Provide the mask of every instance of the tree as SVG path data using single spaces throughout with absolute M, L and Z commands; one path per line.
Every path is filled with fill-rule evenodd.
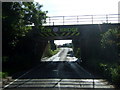
M 101 35 L 102 36 L 101 43 L 102 47 L 109 53 L 111 53 L 111 55 L 109 55 L 109 57 L 112 56 L 114 60 L 115 58 L 115 54 L 116 56 L 117 57 L 119 57 L 120 55 L 120 27 L 112 29 L 110 29 L 106 32 Z M 113 54 L 114 54 L 114 55 L 113 56 Z M 118 55 L 116 55 L 116 54 L 117 54 Z
M 42 54 L 41 53 L 42 52 L 44 47 L 45 47 L 46 43 L 43 43 L 35 42 L 33 39 L 35 35 L 32 34 L 35 34 L 30 32 L 35 32 L 35 30 L 39 30 L 43 29 L 43 28 L 42 24 L 45 23 L 46 17 L 47 17 L 46 14 L 47 12 L 41 10 L 42 6 L 42 5 L 39 4 L 34 2 L 3 2 L 2 5 L 2 35 L 2 46 L 3 50 L 2 54 L 3 66 L 3 72 L 8 72 L 8 74 L 12 74 L 21 70 L 29 68 L 33 66 L 38 63 L 38 58 L 40 58 Z M 33 27 L 29 25 L 33 25 L 32 24 L 34 25 L 34 30 Z M 41 45 L 41 47 L 38 47 L 38 45 Z M 38 55 L 40 52 L 40 56 L 38 56 Z
M 3 2 L 2 5 L 2 21 L 3 35 L 2 39 L 3 39 L 2 45 L 3 47 L 3 56 L 10 56 L 11 54 L 22 37 L 25 37 L 27 33 L 31 30 L 32 30 L 32 27 L 28 25 L 34 24 L 36 29 L 37 29 L 41 30 L 42 28 L 42 24 L 45 23 L 46 15 L 47 12 L 46 11 L 42 11 L 41 8 L 43 6 L 37 3 L 29 2 Z
M 120 27 L 112 29 L 110 29 L 106 32 L 102 34 L 101 44 L 103 48 L 104 52 L 105 55 L 106 52 L 109 54 L 104 56 L 108 56 L 108 60 L 107 64 L 106 62 L 100 64 L 100 68 L 102 71 L 102 72 L 107 79 L 111 81 L 115 84 L 115 87 L 120 88 L 119 84 L 120 82 Z M 112 58 L 112 61 L 109 60 Z
M 104 48 L 106 48 L 108 46 L 109 47 L 113 45 L 117 47 L 118 46 L 120 45 L 119 38 L 120 40 L 120 30 L 119 32 L 118 28 L 114 28 L 116 29 L 110 29 L 106 32 L 103 34 L 102 33 L 102 38 L 101 43 Z

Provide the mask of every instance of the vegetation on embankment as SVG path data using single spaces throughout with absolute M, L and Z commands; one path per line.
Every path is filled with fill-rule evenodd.
M 110 29 L 105 32 L 100 34 L 99 43 L 96 43 L 99 45 L 92 48 L 92 46 L 90 46 L 90 41 L 88 41 L 89 43 L 86 48 L 87 48 L 87 49 L 79 47 L 75 48 L 77 47 L 73 46 L 75 47 L 73 48 L 76 56 L 81 59 L 82 56 L 82 60 L 81 65 L 82 66 L 90 71 L 94 74 L 96 75 L 100 75 L 101 77 L 105 78 L 115 85 L 117 87 L 115 88 L 120 88 L 120 83 L 119 85 L 120 81 L 120 27 L 116 28 L 114 28 Z M 88 52 L 82 52 L 82 50 L 86 51 Z M 95 43 L 97 42 L 93 43 L 91 44 L 97 44 Z M 74 42 L 73 45 L 74 45 L 76 45 Z M 86 46 L 86 44 L 83 45 Z M 99 50 L 99 52 L 96 51 Z M 89 52 L 89 56 L 88 54 Z M 97 53 L 94 53 L 95 52 Z
M 108 54 L 106 58 L 104 59 L 107 59 L 106 62 L 101 63 L 99 64 L 99 68 L 101 72 L 102 74 L 103 72 L 103 76 L 116 85 L 117 88 L 120 88 L 120 27 L 112 29 L 110 29 L 106 32 L 102 34 L 101 45 L 103 49 L 105 55 L 106 53 Z
M 52 46 L 49 42 L 47 46 L 46 45 L 46 50 L 44 52 L 42 57 L 50 57 L 58 53 L 60 49 L 59 48 L 55 48 L 57 49 L 55 50 L 50 49 L 52 48 Z
M 107 78 L 109 81 L 115 84 L 117 88 L 120 88 L 120 63 L 112 64 L 105 64 L 101 63 L 100 65 L 99 63 L 99 71 L 102 73 L 103 77 Z
M 42 40 L 36 41 L 39 36 L 39 33 L 41 29 L 42 31 L 44 27 L 42 25 L 46 20 L 46 14 L 47 12 L 41 10 L 42 6 L 37 3 L 33 2 L 3 2 L 2 5 L 2 43 L 2 62 L 3 66 L 2 71 L 8 73 L 8 75 L 12 75 L 14 73 L 28 69 L 34 66 L 39 62 L 45 47 L 47 43 L 47 41 L 42 42 Z M 34 24 L 34 27 L 31 26 L 31 24 Z

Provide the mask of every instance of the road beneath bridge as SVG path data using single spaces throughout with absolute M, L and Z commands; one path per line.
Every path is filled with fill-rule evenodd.
M 42 61 L 39 65 L 32 69 L 26 72 L 21 76 L 18 78 L 14 76 L 14 81 L 4 87 L 5 90 L 22 90 L 20 89 L 28 90 L 26 89 L 33 90 L 39 89 L 42 90 L 50 89 L 61 90 L 67 90 L 68 88 L 73 90 L 74 89 L 89 88 L 114 88 L 113 85 L 111 85 L 106 81 L 102 79 L 98 79 L 99 77 L 94 76 L 83 68 L 77 63 L 77 58 L 73 56 L 72 49 L 70 48 L 62 48 L 57 54 L 48 59 L 42 59 Z

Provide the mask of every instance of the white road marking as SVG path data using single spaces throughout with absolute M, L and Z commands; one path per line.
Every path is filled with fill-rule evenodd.
M 22 77 L 24 76 L 36 68 L 37 67 L 33 68 L 28 71 L 13 81 L 3 87 L 3 89 L 7 88 L 8 87 L 18 80 Z

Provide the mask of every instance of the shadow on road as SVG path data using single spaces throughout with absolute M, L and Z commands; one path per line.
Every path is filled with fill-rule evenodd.
M 53 61 L 55 62 L 51 61 L 47 61 L 49 62 L 42 62 L 37 66 L 34 68 L 30 70 L 20 77 L 20 74 L 22 73 L 18 73 L 13 76 L 14 79 L 21 77 L 19 78 L 24 79 L 49 79 L 53 78 L 68 79 L 89 79 L 94 78 L 98 78 L 100 77 L 96 77 L 94 76 L 90 73 L 84 69 L 76 62 L 59 61 Z
M 90 73 L 88 72 L 84 69 L 76 62 L 70 62 L 64 61 L 60 62 L 56 61 L 58 62 L 48 61 L 50 62 L 41 62 L 40 65 L 39 65 L 32 69 L 20 76 L 16 74 L 13 77 L 15 80 L 11 83 L 9 85 L 5 86 L 5 90 L 6 89 L 10 90 L 8 89 L 17 90 L 22 89 L 22 88 L 26 90 L 26 89 L 30 88 L 35 89 L 35 88 L 44 89 L 48 88 L 51 89 L 60 89 L 62 90 L 67 88 L 72 89 L 79 89 L 83 88 L 87 89 L 94 88 L 114 88 L 113 85 L 110 84 L 105 80 L 97 78 Z

